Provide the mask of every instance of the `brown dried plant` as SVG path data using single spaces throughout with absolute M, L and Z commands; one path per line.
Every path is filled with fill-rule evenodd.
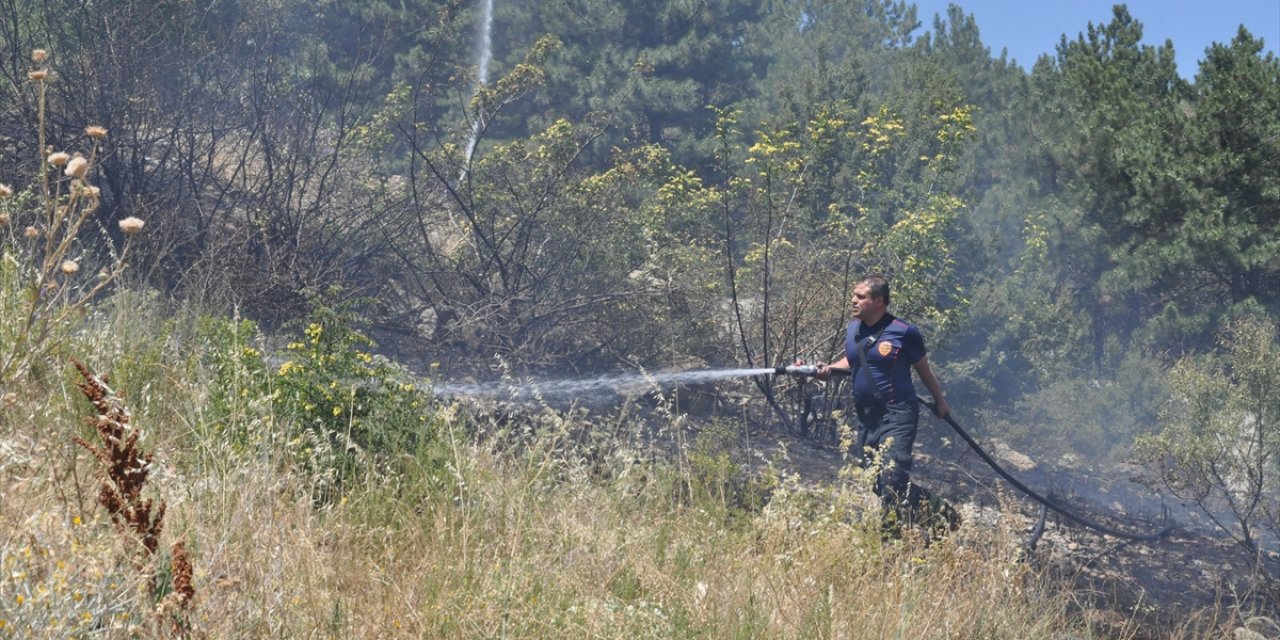
M 153 453 L 142 451 L 138 444 L 139 432 L 130 425 L 131 416 L 121 397 L 108 386 L 106 376 L 98 376 L 79 360 L 71 359 L 85 381 L 76 384 L 96 409 L 97 415 L 86 418 L 86 423 L 95 430 L 102 443 L 97 445 L 77 436 L 74 441 L 89 451 L 103 466 L 98 501 L 108 511 L 117 530 L 121 533 L 130 549 L 135 567 L 145 574 L 155 557 L 164 523 L 166 503 L 141 497 L 150 472 Z M 183 541 L 173 544 L 170 555 L 172 588 L 157 605 L 155 617 L 160 629 L 182 635 L 186 629 L 187 614 L 195 595 L 192 563 Z M 152 591 L 159 593 L 160 585 L 153 574 Z
M 147 556 L 153 555 L 158 547 L 166 504 L 162 499 L 157 506 L 151 499 L 144 499 L 141 494 L 150 472 L 150 465 L 153 455 L 142 451 L 138 446 L 139 432 L 128 425 L 132 417 L 125 406 L 107 384 L 105 378 L 95 375 L 87 366 L 76 360 L 71 361 L 86 381 L 76 384 L 93 405 L 98 415 L 86 419 L 86 423 L 97 432 L 101 440 L 101 447 L 77 436 L 75 442 L 88 450 L 106 468 L 100 483 L 98 501 L 108 511 L 117 529 L 128 539 L 139 543 Z
M 174 597 L 182 607 L 194 599 L 195 593 L 193 574 L 194 570 L 190 557 L 183 541 L 178 541 L 173 545 L 171 552 L 173 575 L 173 591 L 170 597 Z
M 193 566 L 184 542 L 180 540 L 173 545 L 171 549 L 172 589 L 157 606 L 155 616 L 159 631 L 168 633 L 174 636 L 185 637 L 190 635 L 190 608 L 195 596 L 193 573 Z

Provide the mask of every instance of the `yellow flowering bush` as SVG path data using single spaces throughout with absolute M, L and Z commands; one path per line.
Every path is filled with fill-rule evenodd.
M 289 342 L 273 372 L 271 383 L 276 409 L 290 419 L 297 431 L 290 441 L 317 481 L 322 494 L 326 496 L 357 475 L 394 470 L 391 461 L 406 453 L 412 453 L 429 440 L 429 394 L 414 383 L 405 371 L 384 358 L 373 356 L 374 342 L 351 326 L 354 315 L 346 308 L 335 309 L 320 303 L 302 328 L 302 339 Z

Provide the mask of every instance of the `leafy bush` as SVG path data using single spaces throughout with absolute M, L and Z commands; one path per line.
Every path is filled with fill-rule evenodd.
M 748 426 L 728 419 L 716 418 L 698 434 L 686 456 L 688 471 L 685 486 L 692 504 L 728 519 L 747 518 L 759 512 L 768 501 L 769 494 L 778 482 L 772 467 L 758 477 L 748 470 L 746 457 L 752 454 L 744 445 L 743 436 Z
M 404 370 L 383 358 L 373 355 L 374 342 L 352 327 L 355 318 L 348 304 L 337 308 L 318 303 L 303 329 L 301 339 L 289 342 L 272 378 L 274 404 L 297 428 L 290 447 L 301 453 L 321 495 L 333 498 L 345 483 L 368 471 L 388 470 L 388 462 L 399 453 L 416 451 L 430 439 L 429 409 L 431 396 L 411 379 Z
M 1219 527 L 1252 552 L 1259 553 L 1268 533 L 1273 541 L 1280 535 L 1280 342 L 1274 319 L 1246 315 L 1230 322 L 1220 337 L 1220 352 L 1187 357 L 1177 363 L 1168 374 L 1175 398 L 1162 412 L 1162 430 L 1138 440 L 1138 452 L 1147 465 L 1158 472 L 1160 483 L 1178 496 L 1191 500 Z
M 198 360 L 201 369 L 209 375 L 205 420 L 212 429 L 213 433 L 227 441 L 235 449 L 240 450 L 261 445 L 265 421 L 270 418 L 270 377 L 267 364 L 260 348 L 256 344 L 260 336 L 256 324 L 248 320 L 203 316 L 197 319 L 196 338 L 200 356 Z

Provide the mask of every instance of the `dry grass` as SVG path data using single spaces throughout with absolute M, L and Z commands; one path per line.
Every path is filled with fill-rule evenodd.
M 733 488 L 714 484 L 718 473 L 697 473 L 707 459 L 677 451 L 675 460 L 654 462 L 627 418 L 542 415 L 525 423 L 493 424 L 449 406 L 432 409 L 426 427 L 437 435 L 430 450 L 403 453 L 390 472 L 366 475 L 332 502 L 316 503 L 313 479 L 285 448 L 297 426 L 274 408 L 266 387 L 230 414 L 211 411 L 213 377 L 202 367 L 213 345 L 198 342 L 183 315 L 166 316 L 131 293 L 104 302 L 71 343 L 128 398 L 136 446 L 155 455 L 147 460 L 147 496 L 167 505 L 157 550 L 185 541 L 194 594 L 182 633 L 211 638 L 277 637 L 468 638 L 472 637 L 1035 638 L 1141 637 L 1133 626 L 1078 618 L 1069 594 L 1017 561 L 1021 532 L 975 523 L 928 547 L 918 540 L 884 543 L 864 518 L 875 501 L 858 482 L 816 489 L 799 487 L 775 462 L 771 497 L 762 508 L 740 508 L 732 499 Z M 70 367 L 59 375 L 26 378 L 0 412 L 0 637 L 148 637 L 172 632 L 154 624 L 159 600 L 153 577 L 136 570 L 136 551 L 122 544 L 110 514 L 97 504 L 100 462 L 73 441 L 94 436 L 81 419 L 94 409 L 79 396 Z M 1191 637 L 1230 629 L 1224 624 L 1197 624 L 1168 637 Z M 685 431 L 678 439 L 690 452 L 715 450 Z M 240 421 L 254 437 L 233 442 L 225 421 Z M 613 435 L 583 448 L 583 431 Z
M 195 503 L 197 546 L 205 550 L 197 564 L 208 585 L 200 604 L 202 629 L 213 637 L 330 634 L 354 637 L 728 637 L 1048 637 L 1065 625 L 1062 605 L 1036 595 L 1024 567 L 991 539 L 955 540 L 926 549 L 911 543 L 883 546 L 858 523 L 811 520 L 783 504 L 744 527 L 731 527 L 705 511 L 677 507 L 660 499 L 670 478 L 656 476 L 619 486 L 598 486 L 582 475 L 548 482 L 541 468 L 518 464 L 471 445 L 460 449 L 457 471 L 470 480 L 455 494 L 425 495 L 410 503 L 380 493 L 356 497 L 317 514 L 302 488 L 268 482 L 265 474 L 246 474 L 242 491 Z M 197 504 L 220 504 L 214 511 Z
M 568 420 L 547 419 L 550 430 L 523 442 L 518 455 L 462 436 L 463 418 L 446 411 L 436 417 L 449 464 L 370 481 L 330 506 L 316 507 L 306 479 L 290 472 L 279 456 L 235 454 L 213 442 L 188 447 L 198 433 L 143 433 L 159 451 L 148 486 L 167 504 L 165 540 L 188 540 L 197 593 L 190 616 L 192 634 L 207 637 L 843 637 L 1052 637 L 1069 626 L 1063 599 L 1041 595 L 1036 578 L 1015 560 L 1015 537 L 999 531 L 967 531 L 927 548 L 913 541 L 885 544 L 859 518 L 867 497 L 853 486 L 819 495 L 782 486 L 764 511 L 727 519 L 725 505 L 682 498 L 688 478 L 670 466 L 639 463 L 625 450 L 608 460 L 610 480 L 599 480 L 600 461 L 589 461 L 565 447 Z M 3 423 L 9 463 L 3 468 L 5 539 L 0 547 L 11 566 L 21 557 L 24 569 L 0 579 L 1 614 L 8 629 L 66 631 L 51 621 L 78 620 L 107 636 L 144 632 L 156 605 L 147 580 L 131 569 L 131 553 L 114 539 L 110 517 L 72 498 L 92 473 L 93 459 L 66 454 L 76 429 L 66 416 L 80 405 L 65 396 L 40 413 L 35 396 L 23 408 L 33 420 Z M 49 593 L 38 610 L 30 596 L 17 604 L 16 594 L 41 592 Z

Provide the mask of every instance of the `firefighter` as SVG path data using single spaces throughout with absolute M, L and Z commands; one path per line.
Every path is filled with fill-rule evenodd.
M 846 328 L 845 356 L 832 364 L 818 363 L 816 377 L 826 381 L 836 369 L 852 370 L 851 386 L 858 427 L 855 449 L 865 467 L 879 466 L 873 489 L 881 499 L 884 531 L 887 536 L 899 536 L 903 526 L 915 522 L 954 529 L 959 524 L 954 509 L 931 496 L 925 489 L 911 482 L 912 452 L 918 428 L 920 403 L 910 372 L 914 370 L 935 401 L 935 414 L 945 419 L 950 410 L 939 383 L 929 364 L 922 334 L 917 327 L 889 313 L 890 288 L 886 278 L 873 274 L 855 284 L 852 298 L 853 318 Z

